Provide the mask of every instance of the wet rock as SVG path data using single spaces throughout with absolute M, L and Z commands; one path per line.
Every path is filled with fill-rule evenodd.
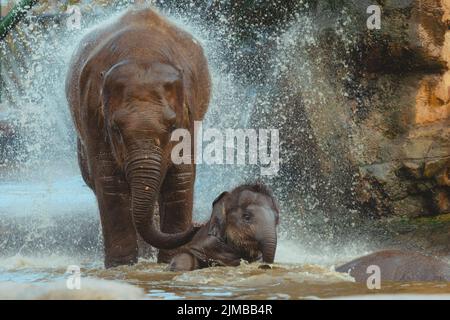
M 327 16 L 327 22 L 317 12 L 312 21 L 317 30 L 313 32 L 296 25 L 288 33 L 288 39 L 279 40 L 284 51 L 289 53 L 286 59 L 281 51 L 273 54 L 285 63 L 276 83 L 282 93 L 282 109 L 274 107 L 277 103 L 270 103 L 272 110 L 262 115 L 283 128 L 289 139 L 285 143 L 284 161 L 300 165 L 284 169 L 287 176 L 280 175 L 281 185 L 289 185 L 290 181 L 296 182 L 287 189 L 303 195 L 300 187 L 322 199 L 328 199 L 324 211 L 341 212 L 339 206 L 354 207 L 359 206 L 360 212 L 371 216 L 408 215 L 412 217 L 445 213 L 446 190 L 440 188 L 448 185 L 448 163 L 444 161 L 450 156 L 450 135 L 448 127 L 450 96 L 448 89 L 450 74 L 446 69 L 449 61 L 450 35 L 445 21 L 450 17 L 450 1 L 408 1 L 399 6 L 397 2 L 387 2 L 383 4 L 382 30 L 368 31 L 365 25 L 367 17 L 365 10 L 370 3 L 350 1 L 351 5 L 340 8 Z M 295 149 L 307 149 L 307 156 L 290 156 L 289 152 Z M 317 178 L 318 183 L 308 183 L 311 175 Z M 323 189 L 307 190 L 309 184 Z M 296 40 L 301 33 L 306 43 Z M 334 209 L 332 203 L 340 203 Z M 342 33 L 336 31 L 338 25 Z M 289 121 L 277 121 L 281 118 Z M 304 207 L 308 210 L 308 202 Z
M 437 175 L 436 176 L 436 180 L 438 184 L 437 185 L 450 187 L 450 167 L 449 169 L 448 167 L 443 170 Z
M 373 176 L 378 182 L 382 183 L 386 183 L 392 180 L 393 178 L 393 166 L 395 166 L 391 163 L 383 163 L 379 164 L 376 164 L 365 166 L 360 167 L 360 172 L 362 177 Z
M 442 159 L 438 159 L 425 162 L 424 171 L 424 175 L 426 178 L 430 178 L 434 177 L 439 173 L 445 169 L 447 169 L 450 163 L 450 158 L 440 158 Z
M 407 176 L 412 178 L 414 179 L 418 179 L 422 177 L 423 173 L 423 168 L 422 163 L 418 162 L 407 161 L 403 162 L 403 168 L 402 166 L 403 171 Z
M 435 205 L 435 210 L 440 214 L 450 213 L 450 193 L 448 188 L 443 188 L 438 190 L 434 193 L 432 199 L 434 207 Z
M 391 208 L 391 212 L 395 212 L 399 215 L 406 215 L 410 217 L 417 217 L 430 215 L 430 210 L 426 206 L 427 201 L 426 196 L 419 194 L 411 195 L 397 201 L 393 202 Z
M 345 147 L 349 155 L 341 160 L 350 162 L 349 166 L 359 173 L 355 197 L 365 212 L 373 216 L 432 216 L 448 212 L 449 192 L 450 122 L 450 72 L 447 67 L 450 62 L 450 31 L 447 27 L 450 19 L 450 0 L 445 0 L 406 1 L 401 7 L 394 2 L 387 2 L 382 5 L 382 29 L 374 31 L 366 30 L 358 22 L 358 17 L 364 20 L 363 11 L 356 10 L 347 12 L 355 22 L 343 27 L 347 36 L 344 40 L 328 37 L 329 44 L 318 43 L 332 52 L 353 45 L 339 59 L 334 56 L 324 63 L 331 77 L 344 74 L 347 81 L 336 83 L 333 89 L 347 97 L 347 106 L 352 111 L 346 121 L 338 122 L 337 117 L 329 119 L 317 114 L 324 111 L 319 108 L 309 109 L 310 122 L 319 146 L 325 145 L 334 139 L 334 143 Z M 347 135 L 327 135 L 327 127 L 337 131 L 336 126 L 347 130 Z M 341 102 L 337 99 L 332 102 L 330 97 L 329 104 Z M 319 124 L 314 118 L 322 119 Z M 360 4 L 361 8 L 365 6 L 365 2 Z

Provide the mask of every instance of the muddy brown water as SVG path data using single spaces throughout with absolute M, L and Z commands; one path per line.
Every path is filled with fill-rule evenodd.
M 274 264 L 271 269 L 262 269 L 260 264 L 242 264 L 238 267 L 218 267 L 182 273 L 168 272 L 165 264 L 157 264 L 149 260 L 142 260 L 134 266 L 124 266 L 105 270 L 99 262 L 81 262 L 80 290 L 68 290 L 67 283 L 70 276 L 66 273 L 66 265 L 73 262 L 71 258 L 53 257 L 36 258 L 16 256 L 0 260 L 0 298 L 5 299 L 210 299 L 313 299 L 340 298 L 365 299 L 420 299 L 424 298 L 439 299 L 450 299 L 450 283 L 382 283 L 381 290 L 369 290 L 366 285 L 357 283 L 348 275 L 334 272 L 332 266 L 323 266 L 315 264 Z

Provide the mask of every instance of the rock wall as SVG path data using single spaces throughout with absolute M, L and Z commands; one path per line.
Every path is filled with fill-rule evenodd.
M 448 66 L 450 59 L 450 0 L 360 1 L 343 1 L 343 5 L 332 10 L 306 14 L 302 13 L 281 37 L 274 53 L 281 70 L 274 81 L 280 89 L 282 99 L 277 98 L 272 104 L 272 110 L 263 114 L 281 128 L 282 139 L 285 143 L 281 173 L 278 183 L 291 193 L 298 192 L 300 199 L 313 195 L 323 203 L 321 207 L 332 216 L 350 215 L 356 208 L 364 216 L 378 217 L 389 216 L 403 216 L 414 217 L 450 213 L 450 116 L 450 73 Z M 382 9 L 380 30 L 369 30 L 366 25 L 368 6 L 377 2 Z M 275 107 L 281 99 L 283 107 Z M 307 179 L 311 172 L 315 179 Z M 283 139 L 283 131 L 289 139 Z
M 363 92 L 371 92 L 368 104 L 359 107 L 366 110 L 363 117 L 353 119 L 355 124 L 352 134 L 350 150 L 354 161 L 358 167 L 360 176 L 357 199 L 380 215 L 389 214 L 415 216 L 450 213 L 450 75 L 447 65 L 450 60 L 450 33 L 449 29 L 450 1 L 428 1 L 412 1 L 411 5 L 401 10 L 387 6 L 383 14 L 383 26 L 378 35 L 378 40 L 371 44 L 363 55 L 370 63 L 365 65 L 364 70 L 358 70 Z M 395 32 L 399 37 L 389 37 Z M 373 35 L 367 34 L 366 41 Z M 380 39 L 385 40 L 380 45 Z

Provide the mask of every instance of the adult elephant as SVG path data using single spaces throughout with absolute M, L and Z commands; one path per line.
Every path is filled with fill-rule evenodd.
M 375 266 L 379 267 L 381 281 L 439 281 L 446 282 L 450 281 L 450 266 L 449 264 L 434 257 L 425 255 L 417 252 L 404 251 L 400 250 L 382 250 L 356 259 L 336 268 L 336 271 L 346 273 L 353 277 L 358 282 L 367 282 L 368 277 L 372 275 L 370 267 Z
M 190 241 L 197 229 L 192 227 L 193 188 L 195 177 L 195 164 L 174 164 L 171 160 L 171 150 L 175 143 L 170 138 L 172 131 L 178 128 L 186 128 L 193 134 L 194 121 L 202 120 L 208 106 L 210 95 L 210 78 L 206 59 L 200 45 L 191 35 L 172 24 L 150 8 L 130 9 L 112 23 L 94 29 L 81 41 L 71 63 L 66 81 L 66 93 L 77 132 L 79 164 L 84 180 L 96 195 L 100 211 L 105 250 L 105 267 L 136 263 L 138 250 L 136 230 L 151 246 L 162 249 L 173 249 Z M 157 199 L 159 203 L 161 231 L 156 227 L 153 220 L 154 209 Z M 158 261 L 168 261 L 174 252 L 164 250 L 159 252 Z

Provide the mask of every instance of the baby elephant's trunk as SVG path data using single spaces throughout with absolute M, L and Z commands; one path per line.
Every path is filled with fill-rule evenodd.
M 262 239 L 259 241 L 260 245 L 260 250 L 262 253 L 263 262 L 268 263 L 272 263 L 274 262 L 275 252 L 276 254 L 277 241 L 276 226 L 271 226 L 273 227 L 269 227 L 262 232 Z

